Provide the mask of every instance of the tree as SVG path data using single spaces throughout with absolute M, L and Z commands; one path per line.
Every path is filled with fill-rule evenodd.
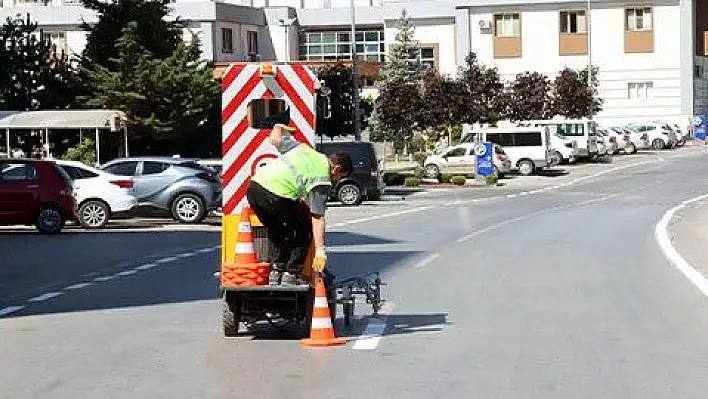
M 419 82 L 422 78 L 425 69 L 420 60 L 419 51 L 419 43 L 414 39 L 415 35 L 415 28 L 405 8 L 396 24 L 397 31 L 394 42 L 389 46 L 387 58 L 386 62 L 381 69 L 381 77 L 386 81 L 400 79 L 406 82 Z
M 376 138 L 388 141 L 393 141 L 396 148 L 403 148 L 405 142 L 411 139 L 414 131 L 418 128 L 418 113 L 415 111 L 421 109 L 423 105 L 421 99 L 418 85 L 401 79 L 397 79 L 386 82 L 381 88 L 379 96 L 376 100 L 375 105 L 382 134 Z
M 587 81 L 587 68 L 580 72 L 566 67 L 559 74 L 554 81 L 553 94 L 554 108 L 556 115 L 562 115 L 568 118 L 581 118 L 590 115 L 594 115 L 601 110 L 602 101 L 597 94 L 597 69 L 593 67 L 591 87 L 589 87 Z
M 44 37 L 42 30 L 36 35 L 38 25 L 32 22 L 28 13 L 26 19 L 19 18 L 15 19 L 8 18 L 1 28 L 0 33 L 0 108 L 16 110 L 32 110 L 64 108 L 73 102 L 73 89 L 76 84 L 74 72 L 66 55 L 62 53 L 56 54 L 56 47 L 52 45 L 51 39 Z
M 464 109 L 468 96 L 465 86 L 458 81 L 454 79 L 441 75 L 433 70 L 427 72 L 424 78 L 421 99 L 423 104 L 434 105 L 420 108 L 419 120 L 421 127 L 437 132 L 443 132 L 451 138 L 451 133 L 454 127 L 459 124 L 465 113 Z
M 525 72 L 517 75 L 515 80 L 511 84 L 508 91 L 508 106 L 507 114 L 508 118 L 515 121 L 545 119 L 550 119 L 553 115 L 553 105 L 551 95 L 551 83 L 547 76 L 536 72 L 531 73 Z
M 95 145 L 94 141 L 90 139 L 86 138 L 75 147 L 69 148 L 64 154 L 61 158 L 64 160 L 78 161 L 83 163 L 87 165 L 94 166 L 97 161 L 97 157 Z
M 478 62 L 477 58 L 475 53 L 470 53 L 466 59 L 465 65 L 461 67 L 458 73 L 458 79 L 460 83 L 466 91 L 465 98 L 460 100 L 460 104 L 464 112 L 460 112 L 462 122 L 471 124 L 476 123 L 492 123 L 504 118 L 508 100 L 500 77 L 496 68 L 488 68 Z

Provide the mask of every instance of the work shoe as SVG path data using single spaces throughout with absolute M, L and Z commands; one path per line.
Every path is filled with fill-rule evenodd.
M 300 273 L 284 272 L 282 276 L 281 283 L 281 285 L 307 285 L 307 282 L 300 277 L 299 274 Z

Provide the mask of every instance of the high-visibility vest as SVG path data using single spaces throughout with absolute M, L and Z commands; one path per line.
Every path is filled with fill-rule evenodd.
M 322 185 L 331 186 L 328 157 L 305 145 L 300 145 L 258 169 L 252 179 L 267 190 L 278 196 L 295 200 L 305 197 L 314 187 Z

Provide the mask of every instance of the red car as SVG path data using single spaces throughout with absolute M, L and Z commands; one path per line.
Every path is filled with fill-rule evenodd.
M 16 159 L 0 159 L 0 225 L 35 225 L 39 232 L 43 234 L 55 234 L 61 231 L 67 220 L 76 220 L 76 201 L 73 195 L 73 184 L 71 178 L 51 160 Z

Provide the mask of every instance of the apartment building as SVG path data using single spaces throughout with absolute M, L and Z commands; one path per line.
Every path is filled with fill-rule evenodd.
M 498 68 L 503 77 L 511 80 L 519 72 L 537 71 L 553 77 L 564 67 L 583 68 L 590 62 L 600 69 L 600 95 L 605 99 L 604 108 L 598 119 L 609 121 L 635 120 L 641 118 L 666 118 L 685 124 L 693 114 L 708 113 L 708 37 L 708 0 L 591 0 L 589 10 L 587 0 L 467 0 L 355 0 L 356 34 L 351 36 L 349 0 L 233 0 L 229 3 L 204 0 L 176 0 L 171 18 L 178 16 L 188 24 L 184 35 L 198 34 L 202 42 L 204 58 L 215 61 L 219 73 L 231 62 L 253 59 L 302 62 L 317 64 L 339 61 L 350 62 L 355 48 L 365 76 L 373 77 L 386 56 L 388 46 L 395 40 L 396 22 L 405 8 L 416 26 L 416 38 L 420 43 L 419 55 L 423 63 L 445 74 L 454 74 L 470 51 L 475 52 L 482 63 Z M 95 21 L 97 17 L 73 0 L 1 0 L 0 18 L 30 12 L 44 30 L 70 53 L 79 53 L 85 44 L 85 34 L 79 28 L 80 20 Z

